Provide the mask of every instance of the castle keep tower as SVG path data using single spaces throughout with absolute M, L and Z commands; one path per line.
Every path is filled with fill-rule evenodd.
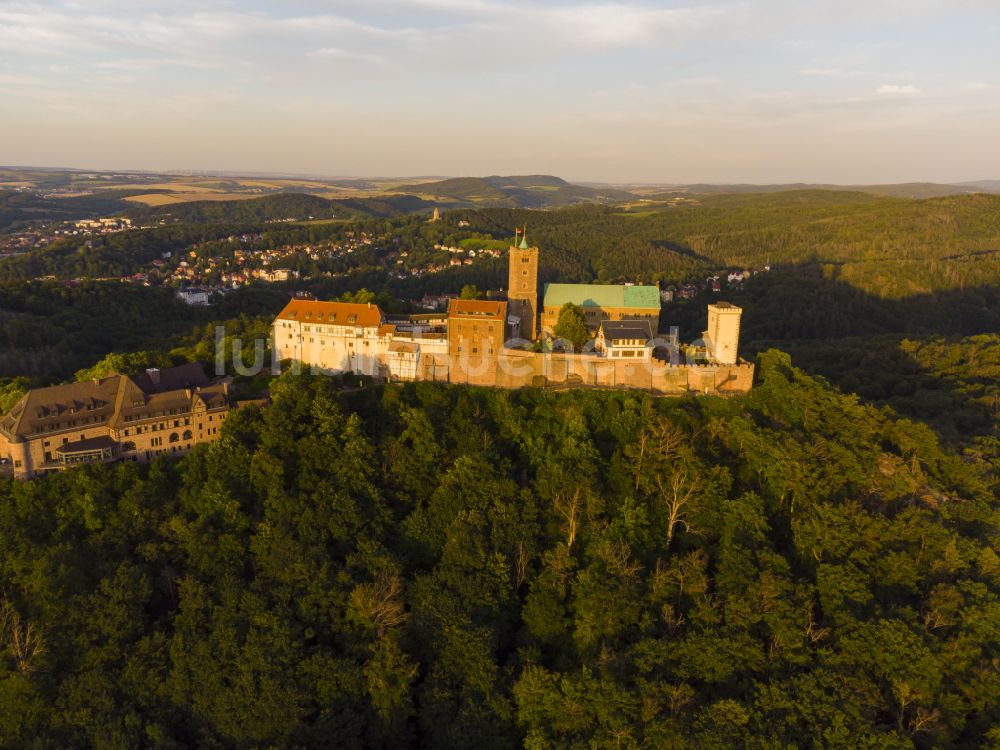
M 736 364 L 737 358 L 741 315 L 742 309 L 727 302 L 719 301 L 708 306 L 708 328 L 703 335 L 710 358 L 720 364 Z
M 529 246 L 526 237 L 526 230 L 518 229 L 516 233 L 515 242 L 509 249 L 508 311 L 520 318 L 520 334 L 522 338 L 535 340 L 537 333 L 538 297 L 538 270 L 539 248 Z

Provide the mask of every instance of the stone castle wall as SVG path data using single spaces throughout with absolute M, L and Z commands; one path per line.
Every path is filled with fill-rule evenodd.
M 640 389 L 669 394 L 681 394 L 689 392 L 708 394 L 737 394 L 749 391 L 753 384 L 754 365 L 746 362 L 730 365 L 672 365 L 655 360 L 610 360 L 605 357 L 587 354 L 542 353 L 504 348 L 492 363 L 481 360 L 462 359 L 452 355 L 448 364 L 448 382 L 510 388 L 537 386 L 596 387 Z

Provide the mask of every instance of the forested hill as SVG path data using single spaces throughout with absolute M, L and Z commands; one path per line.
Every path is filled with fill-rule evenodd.
M 772 194 L 706 196 L 692 203 L 669 205 L 651 203 L 628 210 L 617 207 L 583 206 L 547 212 L 489 209 L 456 212 L 449 216 L 470 221 L 471 229 L 504 237 L 511 226 L 528 225 L 529 239 L 543 249 L 540 271 L 547 281 L 674 279 L 699 269 L 706 272 L 726 268 L 757 268 L 768 265 L 822 265 L 830 276 L 876 296 L 894 298 L 949 289 L 1000 284 L 1000 195 L 968 195 L 920 200 L 888 198 L 862 193 L 811 190 Z
M 620 203 L 635 200 L 636 196 L 626 191 L 607 187 L 595 188 L 571 184 L 560 178 L 549 175 L 529 175 L 525 176 L 502 176 L 453 178 L 435 182 L 406 185 L 393 188 L 395 192 L 407 193 L 458 202 L 463 205 L 517 208 L 550 208 L 583 203 Z
M 1000 186 L 994 181 L 987 180 L 974 183 L 946 184 L 925 182 L 857 185 L 815 184 L 800 183 L 784 184 L 695 184 L 681 185 L 663 193 L 647 195 L 643 197 L 666 199 L 676 197 L 680 194 L 732 194 L 769 193 L 804 190 L 844 191 L 868 193 L 890 197 L 905 198 L 926 198 L 975 193 L 993 193 L 1000 192 Z
M 7 747 L 277 747 L 406 748 L 626 747 L 630 748 L 985 747 L 1000 743 L 1000 566 L 995 488 L 976 466 L 940 448 L 931 430 L 866 406 L 796 371 L 779 351 L 761 355 L 757 388 L 740 398 L 655 399 L 622 392 L 506 392 L 421 384 L 341 388 L 333 379 L 286 375 L 273 384 L 271 406 L 234 413 L 217 444 L 201 446 L 177 462 L 85 468 L 30 483 L 0 482 L 0 575 L 5 649 L 0 656 L 0 744 Z
M 284 194 L 249 200 L 176 204 L 149 210 L 142 220 L 169 219 L 167 226 L 91 240 L 75 237 L 0 262 L 0 278 L 16 280 L 51 274 L 60 278 L 119 276 L 136 272 L 166 251 L 244 231 L 264 232 L 276 242 L 316 241 L 320 228 L 339 232 L 337 224 L 303 226 L 278 220 L 362 219 L 366 231 L 397 238 L 404 249 L 429 252 L 433 243 L 458 244 L 465 238 L 484 237 L 507 241 L 514 226 L 528 225 L 529 240 L 541 248 L 541 281 L 617 283 L 627 281 L 678 283 L 724 269 L 759 268 L 766 265 L 817 269 L 832 281 L 849 285 L 875 297 L 900 299 L 950 290 L 1000 286 L 1000 195 L 968 195 L 912 201 L 857 193 L 813 190 L 760 195 L 706 195 L 686 204 L 648 203 L 623 206 L 580 205 L 551 210 L 485 208 L 446 211 L 442 221 L 429 226 L 423 220 L 434 204 L 412 196 L 333 201 L 315 196 Z M 494 288 L 505 286 L 506 272 L 498 267 L 475 283 Z
M 254 225 L 269 221 L 324 219 L 358 219 L 391 217 L 409 213 L 432 210 L 433 204 L 415 196 L 403 195 L 392 195 L 370 198 L 330 199 L 308 194 L 289 192 L 242 200 L 216 201 L 195 201 L 156 207 L 148 206 L 130 208 L 126 213 L 136 221 L 147 222 L 162 219 L 184 223 L 241 223 Z
M 0 189 L 0 231 L 15 229 L 40 221 L 65 221 L 105 214 L 112 214 L 120 212 L 128 205 L 122 198 L 140 191 L 134 190 L 124 190 L 108 191 L 99 195 L 90 195 L 53 199 L 45 198 L 37 194 L 10 190 Z

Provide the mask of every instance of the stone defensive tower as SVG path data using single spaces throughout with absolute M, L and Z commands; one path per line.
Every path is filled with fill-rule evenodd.
M 520 318 L 520 337 L 534 341 L 537 335 L 538 311 L 538 270 L 539 248 L 529 246 L 526 236 L 526 230 L 518 229 L 515 238 L 515 242 L 509 249 L 508 312 Z
M 719 301 L 708 306 L 708 328 L 703 335 L 710 358 L 716 363 L 729 365 L 736 364 L 738 357 L 738 346 L 742 309 L 727 302 Z

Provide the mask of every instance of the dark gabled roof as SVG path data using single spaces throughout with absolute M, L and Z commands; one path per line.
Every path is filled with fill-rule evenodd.
M 0 422 L 0 428 L 11 437 L 25 436 L 39 432 L 45 427 L 77 420 L 83 416 L 93 417 L 99 420 L 106 420 L 114 414 L 118 395 L 126 378 L 116 373 L 104 378 L 35 389 L 28 392 Z
M 601 326 L 605 340 L 612 340 L 635 339 L 648 341 L 654 338 L 649 320 L 634 320 L 602 321 Z
M 56 448 L 56 452 L 64 455 L 104 449 L 113 448 L 117 445 L 117 442 L 109 436 L 98 436 L 100 437 L 89 438 L 63 444 Z
M 103 424 L 114 427 L 122 425 L 125 417 L 140 417 L 145 414 L 189 407 L 193 395 L 197 394 L 209 409 L 224 404 L 227 398 L 225 386 L 218 383 L 213 384 L 206 378 L 203 367 L 197 362 L 157 371 L 157 375 L 147 372 L 134 379 L 115 373 L 104 378 L 35 389 L 28 392 L 0 421 L 0 430 L 13 440 L 44 432 L 60 432 Z
M 148 370 L 133 379 L 136 385 L 146 394 L 160 393 L 167 391 L 206 386 L 209 382 L 201 363 L 188 363 L 178 366 L 156 370 Z
M 211 409 L 217 408 L 228 403 L 228 396 L 225 387 L 221 384 L 215 384 L 200 390 L 196 393 L 196 398 L 201 400 L 205 404 L 206 408 Z

